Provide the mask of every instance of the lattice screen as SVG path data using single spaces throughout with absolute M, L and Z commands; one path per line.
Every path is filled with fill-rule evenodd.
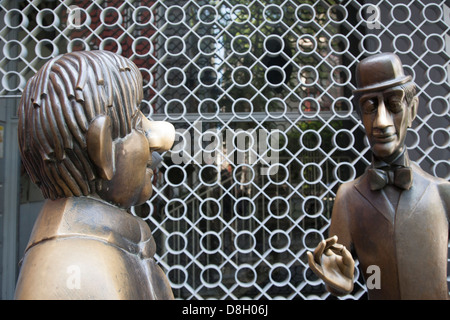
M 177 128 L 177 141 L 172 151 L 165 153 L 165 161 L 155 176 L 155 191 L 151 201 L 131 211 L 149 222 L 158 245 L 157 260 L 167 274 L 177 299 L 216 299 L 297 299 L 332 298 L 307 267 L 306 250 L 312 250 L 326 236 L 335 194 L 340 184 L 361 174 L 372 158 L 361 125 L 354 111 L 352 96 L 354 70 L 356 63 L 367 55 L 383 51 L 397 52 L 419 88 L 421 102 L 419 113 L 407 141 L 411 157 L 430 173 L 449 179 L 449 10 L 444 1 L 303 1 L 286 0 L 264 1 L 218 0 L 108 1 L 0 1 L 0 79 L 0 98 L 19 97 L 26 80 L 46 61 L 56 55 L 75 50 L 101 49 L 114 51 L 132 59 L 141 69 L 145 83 L 145 100 L 141 108 L 151 119 L 171 121 Z M 365 289 L 359 274 L 351 299 L 364 297 Z

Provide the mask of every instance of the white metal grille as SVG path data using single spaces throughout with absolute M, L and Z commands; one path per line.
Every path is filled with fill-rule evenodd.
M 421 100 L 419 113 L 407 140 L 411 158 L 432 174 L 449 179 L 449 9 L 444 1 L 301 1 L 287 0 L 265 1 L 218 0 L 110 1 L 0 1 L 0 98 L 19 97 L 26 80 L 49 58 L 69 51 L 97 49 L 111 50 L 130 58 L 141 68 L 145 83 L 145 100 L 142 107 L 150 119 L 171 121 L 177 127 L 177 141 L 172 151 L 166 152 L 165 161 L 157 174 L 154 196 L 147 203 L 131 210 L 149 222 L 158 245 L 157 259 L 168 276 L 176 297 L 184 299 L 220 298 L 297 299 L 331 298 L 315 275 L 307 268 L 306 250 L 312 250 L 326 236 L 335 194 L 340 184 L 361 174 L 370 161 L 370 150 L 353 106 L 354 72 L 356 63 L 367 55 L 383 51 L 392 51 L 399 55 L 418 86 Z M 358 273 L 355 289 L 350 298 L 361 298 L 366 291 Z

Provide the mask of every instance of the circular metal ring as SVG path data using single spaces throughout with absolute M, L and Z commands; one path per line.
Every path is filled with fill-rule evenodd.
M 206 56 L 211 56 L 215 54 L 217 50 L 218 46 L 218 43 L 216 38 L 212 36 L 207 35 L 200 38 L 197 45 L 200 53 Z M 211 49 L 212 46 L 213 50 L 204 50 L 207 49 Z M 209 43 L 204 43 L 206 42 L 211 42 Z
M 395 22 L 401 24 L 408 22 L 411 18 L 411 12 L 410 7 L 404 4 L 396 4 L 391 8 L 390 13 L 391 19 Z M 398 16 L 396 18 L 395 10 L 400 11 L 406 12 L 406 14 L 404 18 L 403 19 L 399 19 Z
M 29 20 L 25 13 L 20 10 L 16 9 L 12 9 L 8 11 L 7 11 L 4 17 L 4 21 L 6 26 L 11 29 L 16 29 L 21 28 L 25 29 L 28 27 L 29 21 Z
M 289 176 L 289 172 L 285 165 L 280 163 L 274 163 L 276 164 L 271 164 L 267 172 L 268 172 L 267 177 L 270 183 L 277 185 L 283 185 L 288 180 Z M 279 181 L 276 181 L 271 177 L 279 173 L 279 168 L 283 168 L 285 174 L 284 178 Z M 275 167 L 275 171 L 274 169 Z
M 246 119 L 250 117 L 250 116 L 253 112 L 253 104 L 249 99 L 243 98 L 237 98 L 233 103 L 231 109 L 234 117 L 238 118 L 239 119 Z M 241 104 L 245 104 L 249 106 L 249 110 L 241 111 L 243 112 L 238 112 L 238 106 L 240 109 Z
M 181 55 L 185 54 L 186 49 L 186 45 L 184 39 L 178 36 L 171 36 L 165 41 L 164 46 L 165 52 L 167 53 L 172 57 L 177 57 Z M 181 43 L 181 49 L 177 52 L 173 51 L 174 46 L 176 48 L 179 46 L 173 42 L 177 42 Z
M 289 211 L 290 206 L 288 201 L 283 197 L 279 196 L 274 196 L 276 197 L 271 198 L 267 206 L 267 211 L 271 216 L 272 217 L 276 219 L 280 219 L 284 218 L 289 214 L 290 210 Z M 278 206 L 280 204 L 278 203 L 283 203 L 286 209 L 280 214 L 275 214 L 272 210 L 272 205 L 274 204 Z
M 220 109 L 220 107 L 217 101 L 213 99 L 209 98 L 205 98 L 207 99 L 203 99 L 199 104 L 198 108 L 198 112 L 202 118 L 210 120 L 211 119 L 213 119 L 218 116 Z M 208 103 L 213 104 L 215 108 L 215 112 L 211 113 L 211 115 L 208 115 L 208 113 L 203 111 L 202 108 L 204 107 L 202 106 Z
M 316 184 L 322 181 L 323 173 L 322 169 L 318 164 L 314 163 L 308 163 L 302 168 L 301 172 L 301 176 L 303 181 L 305 181 L 310 184 Z M 305 177 L 306 173 L 304 172 L 309 168 L 315 168 L 318 172 L 317 177 L 313 180 L 309 180 Z
M 176 231 L 171 233 L 166 237 L 165 243 L 165 247 L 170 254 L 175 254 L 175 255 L 183 253 L 186 250 L 188 242 L 186 235 L 178 231 Z M 180 248 L 174 248 L 170 245 L 171 241 L 171 239 L 173 239 L 176 238 L 182 239 L 183 245 L 180 246 Z M 174 240 L 178 243 L 179 241 Z
M 218 14 L 217 10 L 214 6 L 210 5 L 203 5 L 197 12 L 197 19 L 202 23 L 205 25 L 210 25 L 214 24 L 217 20 Z M 207 10 L 209 10 L 213 12 L 213 17 L 215 17 L 211 20 L 208 20 L 202 19 L 202 14 Z M 209 14 L 205 15 L 209 17 L 211 15 Z
M 299 110 L 300 114 L 306 118 L 314 118 L 319 115 L 320 110 L 320 106 L 318 103 L 315 98 L 309 97 L 305 97 L 307 98 L 302 99 L 299 104 Z M 304 112 L 303 107 L 306 103 L 306 109 Z M 308 109 L 312 110 L 310 111 L 306 110 Z
M 241 230 L 243 231 L 238 231 L 234 239 L 234 245 L 240 253 L 248 253 L 252 252 L 255 248 L 256 246 L 256 242 L 257 242 L 255 237 L 250 231 L 246 230 Z M 248 246 L 246 247 L 242 247 L 242 242 L 240 246 L 239 244 L 239 238 L 242 237 L 246 237 L 244 236 L 249 236 L 249 241 L 242 241 Z
M 290 282 L 291 278 L 291 273 L 289 269 L 285 264 L 281 263 L 276 263 L 272 265 L 270 270 L 269 273 L 269 278 L 274 285 L 278 287 L 282 287 L 286 285 Z M 276 270 L 281 270 L 279 269 L 283 269 L 286 273 L 287 274 L 284 280 L 282 281 L 276 280 L 274 277 L 274 272 L 276 272 Z
M 46 8 L 39 11 L 36 16 L 36 21 L 38 26 L 44 30 L 52 30 L 58 27 L 59 27 L 60 21 L 60 20 L 56 12 L 50 9 Z M 49 24 L 44 23 L 45 17 L 51 16 L 52 22 Z
M 186 17 L 185 11 L 184 10 L 181 6 L 177 5 L 173 5 L 169 7 L 168 7 L 165 12 L 165 19 L 169 24 L 173 26 L 177 26 L 181 24 L 185 21 Z M 176 17 L 178 19 L 169 19 L 172 17 Z M 176 12 L 174 11 L 178 11 L 178 13 Z
M 305 56 L 310 55 L 316 52 L 318 45 L 316 40 L 314 36 L 308 34 L 304 34 L 299 37 L 296 43 L 297 50 L 303 55 Z M 310 50 L 309 51 L 305 51 L 302 47 L 303 46 L 306 48 L 310 48 Z
M 367 35 L 363 35 L 359 43 L 359 47 L 360 51 L 362 51 L 367 54 L 374 54 L 380 51 L 382 46 L 381 40 L 378 36 L 371 34 L 365 34 Z M 368 48 L 372 45 L 373 49 Z M 366 43 L 370 41 L 372 42 L 370 43 Z
M 264 52 L 270 57 L 274 57 L 278 56 L 284 52 L 285 45 L 284 41 L 282 37 L 276 34 L 271 34 L 265 38 L 263 44 Z
M 268 114 L 270 118 L 277 119 L 279 119 L 285 116 L 287 110 L 287 106 L 284 100 L 280 98 L 276 97 L 270 99 L 266 102 L 265 109 L 266 113 Z M 271 106 L 273 103 L 277 104 L 281 104 L 281 107 L 282 111 L 277 114 L 276 110 L 275 112 L 270 110 Z
M 286 231 L 282 230 L 277 230 L 273 232 L 272 232 L 268 240 L 270 249 L 278 253 L 284 252 L 288 250 L 290 250 L 289 249 L 291 245 L 291 240 L 288 233 Z M 286 243 L 282 246 L 278 246 L 275 244 L 281 242 L 280 240 L 281 236 L 282 237 L 284 238 Z
M 317 70 L 318 69 L 308 65 L 301 67 L 298 73 L 298 79 L 302 86 L 307 87 L 311 87 L 316 85 L 319 79 L 319 74 Z M 303 75 L 303 71 L 304 73 L 305 71 L 309 73 L 307 74 L 312 74 L 312 77 L 307 77 Z M 312 80 L 308 81 L 309 78 L 312 78 Z
M 186 215 L 187 211 L 187 207 L 186 203 L 182 200 L 181 199 L 173 198 L 168 201 L 165 206 L 165 214 L 170 220 L 177 221 L 182 220 Z M 182 206 L 183 210 L 182 213 L 178 216 L 174 216 L 172 215 L 173 213 L 169 211 L 168 207 L 169 207 L 170 204 L 174 204 L 175 203 L 179 203 L 181 204 L 180 209 Z
M 172 165 L 168 167 L 164 174 L 165 180 L 166 183 L 172 187 L 178 187 L 184 184 L 187 178 L 187 175 L 185 170 L 184 167 L 183 167 L 179 165 Z M 170 171 L 176 170 L 177 169 L 182 171 L 183 176 L 180 182 L 178 183 L 174 183 L 170 181 L 169 176 Z
M 249 165 L 244 163 L 245 164 L 239 164 L 233 171 L 233 175 L 234 181 L 235 181 L 241 185 L 244 186 L 248 185 L 252 183 L 255 177 L 255 172 L 253 167 Z M 238 169 L 245 168 L 243 167 L 248 168 L 248 169 L 251 174 L 251 175 L 247 182 L 243 182 L 238 179 L 238 177 L 236 177 L 236 171 L 237 173 Z
M 253 75 L 251 71 L 248 67 L 242 66 L 233 69 L 231 76 L 233 80 L 233 83 L 236 87 L 243 88 L 251 84 L 253 79 Z M 237 79 L 238 73 L 241 73 L 239 72 L 245 73 L 248 77 L 248 79 L 243 79 L 244 81 L 239 82 Z
M 3 88 L 7 91 L 15 91 L 20 90 L 25 87 L 26 81 L 24 77 L 18 72 L 14 71 L 7 71 L 2 78 L 2 84 Z
M 315 21 L 316 16 L 315 9 L 312 5 L 308 4 L 300 4 L 297 8 L 295 14 L 296 17 L 301 23 L 306 24 L 310 23 Z M 309 12 L 310 14 L 310 18 L 308 19 L 302 20 L 301 17 L 302 15 L 300 11 L 302 10 L 305 10 Z
M 302 133 L 299 140 L 300 140 L 300 146 L 302 146 L 305 150 L 310 151 L 315 151 L 319 149 L 322 143 L 322 139 L 321 136 L 316 130 L 309 129 L 302 132 Z M 312 135 L 316 140 L 318 142 L 313 146 L 307 146 L 311 141 L 310 140 Z M 305 140 L 308 139 L 308 141 Z
M 100 50 L 106 50 L 105 48 L 109 45 L 115 45 L 117 48 L 118 49 L 114 52 L 119 55 L 122 54 L 122 47 L 118 39 L 112 37 L 102 38 L 100 45 Z M 108 48 L 107 51 L 112 51 L 112 50 Z M 135 43 L 136 42 L 133 42 L 133 47 Z
M 118 8 L 112 7 L 107 7 L 102 9 L 100 16 L 100 20 L 102 24 L 103 25 L 107 27 L 116 27 L 121 25 L 123 21 L 123 18 L 121 13 Z M 112 16 L 115 15 L 118 17 L 114 21 L 110 22 L 106 21 Z
M 8 42 L 7 40 L 3 48 L 3 53 L 5 57 L 9 60 L 15 60 L 27 58 L 28 52 L 25 46 L 20 42 L 16 40 L 9 40 Z
M 170 283 L 170 287 L 174 289 L 179 289 L 185 287 L 188 280 L 188 275 L 187 271 L 185 267 L 180 265 L 176 265 L 169 267 L 166 273 L 168 279 Z M 182 273 L 184 277 L 184 281 L 177 283 L 173 282 L 172 276 L 173 272 Z M 177 279 L 181 278 L 178 276 L 176 276 L 176 280 Z
M 233 53 L 237 55 L 245 55 L 251 52 L 252 47 L 252 43 L 251 41 L 247 36 L 243 35 L 238 35 L 232 39 L 231 44 L 231 48 Z M 244 50 L 238 50 L 242 48 L 246 49 Z
M 322 200 L 319 197 L 315 196 L 306 196 L 302 204 L 302 212 L 307 216 L 311 218 L 316 218 L 320 216 L 322 214 L 324 207 Z M 310 213 L 308 209 L 307 211 L 307 206 L 310 205 L 311 202 L 314 202 L 314 204 L 318 204 L 320 208 L 313 213 Z
M 186 76 L 184 70 L 178 67 L 172 67 L 167 70 L 164 76 L 164 80 L 165 80 L 167 86 L 171 88 L 178 88 L 184 86 L 186 82 Z M 180 81 L 177 83 L 171 83 L 171 81 L 170 80 L 176 78 L 172 75 L 175 73 L 177 73 L 181 74 L 181 81 Z M 179 100 L 177 99 L 172 99 L 175 100 Z
M 435 85 L 441 85 L 446 82 L 448 78 L 447 74 L 447 70 L 443 66 L 436 64 L 435 65 L 431 65 L 427 70 L 426 74 L 429 81 L 430 82 Z M 441 74 L 439 75 L 440 79 L 436 79 L 436 77 L 435 77 L 437 73 Z
M 164 112 L 167 117 L 171 120 L 178 120 L 184 117 L 187 111 L 184 102 L 178 99 L 171 99 L 165 104 L 164 108 Z M 172 112 L 169 112 L 169 108 L 171 108 L 172 104 L 178 104 L 182 106 L 182 110 L 180 114 L 177 116 L 172 115 Z
M 132 46 L 132 51 L 134 55 L 141 58 L 148 57 L 148 56 L 153 54 L 154 52 L 154 47 L 152 41 L 148 38 L 144 36 L 140 36 L 142 37 L 138 37 L 133 41 Z M 142 52 L 138 52 L 138 46 L 143 45 L 147 48 L 147 45 L 143 44 L 148 44 L 148 48 L 148 50 Z
M 270 4 L 266 6 L 265 6 L 263 10 L 263 13 L 264 21 L 270 24 L 276 24 L 280 23 L 283 19 L 283 12 L 282 8 L 278 5 L 274 4 Z M 271 10 L 278 11 L 274 14 L 278 17 L 275 19 L 269 19 L 269 17 L 274 13 L 268 12 Z
M 200 276 L 201 282 L 205 287 L 210 288 L 215 288 L 219 286 L 222 282 L 222 273 L 219 267 L 218 266 L 209 264 L 201 271 Z M 208 281 L 210 278 L 214 278 L 209 275 L 211 271 L 215 271 L 220 276 L 218 276 L 216 281 L 212 283 Z
M 202 184 L 206 186 L 211 187 L 216 185 L 219 183 L 218 178 L 220 174 L 219 170 L 218 172 L 217 166 L 210 164 L 206 165 L 203 165 L 200 170 L 198 176 L 199 179 Z M 208 182 L 204 181 L 202 175 L 203 171 L 210 169 L 212 168 L 215 172 L 216 170 L 216 179 L 212 182 Z
M 426 22 L 432 23 L 436 23 L 442 20 L 443 14 L 444 14 L 442 9 L 441 6 L 435 3 L 431 3 L 426 5 L 425 5 L 422 11 L 422 15 Z M 430 11 L 434 11 L 437 12 L 434 19 L 432 18 L 434 17 L 430 17 Z M 428 15 L 427 13 L 428 11 Z
M 340 118 L 347 118 L 352 114 L 353 110 L 353 105 L 350 99 L 345 97 L 340 97 L 333 100 L 331 108 L 334 115 L 335 115 Z M 347 107 L 347 111 L 345 112 L 339 113 L 339 111 L 337 109 L 337 104 L 341 102 L 344 103 Z
M 251 199 L 247 197 L 240 197 L 235 203 L 233 207 L 233 210 L 236 215 L 241 219 L 245 220 L 249 219 L 254 216 L 254 215 L 256 211 L 256 207 L 252 200 L 253 199 Z M 241 204 L 241 202 L 243 203 L 245 202 L 251 209 L 247 215 L 243 215 L 242 212 L 244 211 L 240 210 L 239 206 L 248 207 L 244 205 L 246 204 Z
M 238 267 L 235 273 L 235 282 L 242 287 L 246 288 L 254 286 L 256 282 L 257 276 L 256 272 L 253 267 L 249 264 L 243 264 L 239 266 Z M 250 281 L 246 282 L 240 280 L 238 275 L 239 273 L 240 272 L 245 270 L 249 270 L 253 277 L 251 277 Z M 245 277 L 248 278 L 250 277 Z
M 394 36 L 393 43 L 392 42 L 395 51 L 400 53 L 403 54 L 411 53 L 413 49 L 413 43 L 411 38 L 406 34 L 398 34 Z
M 200 238 L 199 244 L 203 252 L 210 254 L 212 254 L 216 253 L 221 249 L 222 245 L 222 240 L 220 236 L 217 232 L 211 231 L 206 231 Z M 212 238 L 216 239 L 218 244 L 213 248 L 208 247 L 210 246 L 205 246 L 204 241 L 211 243 L 210 239 L 207 238 Z
M 333 175 L 335 178 L 339 183 L 343 183 L 354 180 L 356 176 L 356 171 L 354 167 L 351 163 L 347 162 L 341 162 L 337 164 L 333 171 Z M 339 176 L 339 169 L 344 166 L 349 168 L 350 172 L 350 174 L 348 178 L 344 180 Z
M 208 66 L 206 66 L 199 71 L 198 76 L 198 82 L 203 86 L 207 88 L 211 88 L 217 85 L 217 84 L 219 80 L 217 72 L 215 68 Z M 209 73 L 208 72 L 212 74 L 214 73 L 215 74 L 215 78 L 214 76 L 211 77 L 216 79 L 210 82 L 212 83 L 205 82 L 203 77 L 201 76 L 205 73 Z
M 139 6 L 133 10 L 132 19 L 135 24 L 140 27 L 144 27 L 154 23 L 154 16 L 152 11 L 149 7 L 145 6 Z M 139 21 L 139 15 L 144 15 L 146 12 L 150 17 L 148 20 L 148 21 L 143 22 Z
M 248 7 L 244 5 L 240 4 L 234 6 L 231 11 L 231 14 L 233 22 L 240 25 L 249 22 L 251 17 L 251 13 Z M 236 14 L 236 11 L 240 11 L 244 12 L 243 17 L 244 18 L 240 21 L 238 21 L 239 15 L 239 13 Z
M 353 148 L 355 140 L 353 133 L 350 130 L 346 129 L 340 129 L 334 133 L 332 140 L 332 143 L 335 148 L 340 151 L 347 151 Z M 348 145 L 343 147 L 339 145 L 338 140 L 341 140 L 337 137 L 341 134 L 343 134 L 350 139 L 349 143 Z
M 270 149 L 271 150 L 279 152 L 285 150 L 283 149 L 287 148 L 288 143 L 288 139 L 289 139 L 285 132 L 278 129 L 272 129 L 266 138 L 266 143 L 267 145 Z M 280 142 L 279 135 L 282 135 L 284 139 L 284 145 L 280 147 L 278 144 L 278 146 L 274 146 L 272 145 L 272 141 L 275 141 Z M 272 135 L 278 135 L 274 138 L 271 138 L 274 136 Z
M 213 198 L 209 197 L 211 198 L 206 198 L 201 200 L 201 202 L 199 206 L 199 212 L 202 217 L 207 220 L 213 220 L 217 219 L 220 215 L 221 211 L 221 205 L 219 201 L 217 199 Z M 213 202 L 218 208 L 217 212 L 211 216 L 212 215 L 207 215 L 204 211 L 203 206 L 209 202 Z

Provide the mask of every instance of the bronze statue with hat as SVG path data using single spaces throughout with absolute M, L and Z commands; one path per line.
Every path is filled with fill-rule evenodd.
M 33 182 L 39 186 L 46 200 L 35 224 L 22 261 L 15 294 L 16 299 L 173 299 L 173 295 L 168 279 L 154 259 L 156 248 L 150 228 L 145 221 L 131 214 L 129 208 L 149 200 L 152 193 L 152 176 L 160 153 L 170 149 L 174 141 L 175 131 L 171 123 L 149 121 L 142 113 L 139 108 L 143 95 L 142 75 L 136 65 L 128 59 L 108 51 L 83 51 L 65 54 L 49 61 L 27 82 L 19 107 L 19 130 L 18 135 L 22 161 Z
M 357 110 L 365 129 L 372 153 L 372 163 L 361 176 L 339 187 L 333 208 L 328 238 L 320 242 L 313 253 L 308 252 L 309 266 L 324 282 L 328 291 L 337 296 L 349 294 L 353 290 L 355 262 L 353 257 L 357 257 L 364 280 L 372 282 L 367 286 L 369 299 L 449 299 L 447 280 L 450 198 L 450 182 L 430 175 L 409 159 L 405 144 L 406 134 L 416 115 L 419 100 L 411 76 L 405 75 L 401 61 L 397 55 L 390 53 L 381 53 L 363 59 L 358 65 L 356 71 L 357 89 L 353 93 L 359 106 Z

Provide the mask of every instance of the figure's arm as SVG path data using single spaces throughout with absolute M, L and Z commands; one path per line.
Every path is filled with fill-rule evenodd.
M 443 202 L 447 216 L 447 220 L 449 223 L 450 226 L 450 183 L 448 182 L 444 182 L 446 183 L 443 183 L 438 186 L 440 195 L 443 200 Z
M 354 274 L 354 267 L 355 263 L 350 252 L 345 248 L 351 246 L 351 239 L 348 224 L 348 213 L 347 202 L 345 199 L 346 186 L 342 186 L 338 191 L 333 209 L 331 225 L 329 232 L 331 237 L 325 240 L 321 241 L 313 253 L 308 252 L 308 260 L 310 267 L 317 276 L 324 281 L 328 291 L 334 295 L 341 296 L 349 293 L 353 290 Z

